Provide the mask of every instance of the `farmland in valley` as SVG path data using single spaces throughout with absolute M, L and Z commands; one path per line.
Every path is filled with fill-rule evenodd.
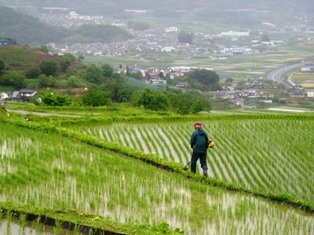
M 27 122 L 20 117 L 8 118 L 0 118 L 1 131 L 0 140 L 0 201 L 17 203 L 47 210 L 76 212 L 81 215 L 94 215 L 93 223 L 103 218 L 107 218 L 119 224 L 111 230 L 134 234 L 158 234 L 169 225 L 172 234 L 181 231 L 187 234 L 313 234 L 314 222 L 312 213 L 307 214 L 300 210 L 246 193 L 234 192 L 208 184 L 212 178 L 244 187 L 251 191 L 277 195 L 285 194 L 302 200 L 313 207 L 313 148 L 309 143 L 313 143 L 313 116 L 305 115 L 267 115 L 263 116 L 251 115 L 218 115 L 206 117 L 167 117 L 133 117 L 128 121 L 120 117 L 114 122 L 98 117 L 93 121 L 90 117 L 70 121 L 60 117 L 54 119 L 42 117 L 37 123 Z M 194 118 L 202 118 L 206 129 L 218 145 L 207 153 L 211 176 L 208 182 L 200 176 L 192 177 L 189 172 L 167 171 L 130 156 L 143 152 L 142 158 L 149 157 L 153 153 L 172 163 L 183 166 L 189 160 L 190 152 L 188 144 Z M 108 222 L 97 226 L 107 226 Z
M 314 74 L 312 73 L 294 73 L 296 74 L 292 74 L 292 78 L 295 83 L 300 85 L 305 88 L 313 88 L 314 86 Z

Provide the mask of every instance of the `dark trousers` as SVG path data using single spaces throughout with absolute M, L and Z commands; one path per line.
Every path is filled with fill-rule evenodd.
M 204 153 L 197 153 L 193 152 L 191 158 L 191 171 L 195 173 L 196 173 L 196 164 L 198 160 L 199 159 L 200 159 L 201 167 L 205 173 L 206 171 L 207 173 L 208 168 L 206 160 L 206 152 Z

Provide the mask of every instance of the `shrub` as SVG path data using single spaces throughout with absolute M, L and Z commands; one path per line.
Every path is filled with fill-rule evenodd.
M 40 67 L 41 73 L 47 75 L 45 76 L 56 75 L 57 69 L 57 63 L 53 61 L 43 61 L 40 65 Z
M 157 111 L 164 111 L 168 109 L 169 105 L 168 100 L 166 95 L 159 91 L 148 88 L 146 90 L 140 91 L 135 92 L 132 97 L 132 103 L 137 106 L 142 107 L 146 108 L 144 109 L 149 109 Z
M 66 96 L 59 94 L 55 91 L 51 90 L 51 91 L 44 92 L 41 97 L 43 103 L 49 106 L 65 106 L 70 104 L 71 103 L 69 98 Z
M 82 97 L 82 102 L 84 105 L 91 106 L 95 106 L 93 107 L 99 106 L 103 106 L 111 104 L 110 94 L 106 92 L 102 91 L 90 90 L 89 92 Z
M 39 77 L 40 73 L 40 69 L 38 68 L 32 68 L 28 70 L 25 72 L 25 77 L 30 79 L 37 78 Z
M 23 88 L 25 85 L 25 80 L 24 75 L 18 72 L 12 71 L 14 72 L 7 73 L 3 75 L 0 79 L 0 85 L 8 86 L 12 86 L 18 89 Z

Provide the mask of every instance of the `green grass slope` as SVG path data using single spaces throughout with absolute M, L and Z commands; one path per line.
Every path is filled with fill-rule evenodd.
M 60 62 L 61 58 L 62 57 L 50 55 L 49 54 L 44 52 L 37 48 L 33 48 L 25 46 L 17 45 L 13 45 L 11 46 L 0 46 L 0 59 L 5 63 L 7 71 L 8 70 L 26 70 L 30 68 L 37 67 L 39 67 L 40 63 L 44 61 L 54 61 L 58 63 Z

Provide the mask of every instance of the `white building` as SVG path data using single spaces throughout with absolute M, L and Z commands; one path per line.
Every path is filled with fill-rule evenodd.
M 221 52 L 225 54 L 231 53 L 234 54 L 252 54 L 253 52 L 252 48 L 246 47 L 233 47 L 229 48 L 223 48 Z
M 305 66 L 301 68 L 301 71 L 304 72 L 314 72 L 314 66 Z
M 270 26 L 270 27 L 274 28 L 277 26 L 275 24 L 268 22 L 263 22 L 262 24 L 266 26 Z
M 4 100 L 10 97 L 8 93 L 9 92 L 3 92 L 1 93 L 0 94 L 0 100 Z
M 307 97 L 314 98 L 314 90 L 310 90 L 306 92 L 307 96 Z
M 176 67 L 172 67 L 168 68 L 168 71 L 171 72 L 176 72 L 185 73 L 189 72 L 192 68 L 193 67 L 185 66 L 174 66 Z
M 250 34 L 250 32 L 244 32 L 232 31 L 228 31 L 226 32 L 221 32 L 220 35 L 224 37 L 248 37 Z
M 155 78 L 151 79 L 147 82 L 153 85 L 166 85 L 167 83 L 167 81 L 163 79 L 158 79 Z
M 140 14 L 145 14 L 151 12 L 151 10 L 141 9 L 126 9 L 123 11 L 127 13 Z
M 168 32 L 166 33 L 173 32 L 178 32 L 178 28 L 176 27 L 167 27 L 169 28 L 164 28 L 164 32 Z
M 161 50 L 161 52 L 169 52 L 176 51 L 176 48 L 175 48 L 171 46 L 167 47 L 163 47 Z

